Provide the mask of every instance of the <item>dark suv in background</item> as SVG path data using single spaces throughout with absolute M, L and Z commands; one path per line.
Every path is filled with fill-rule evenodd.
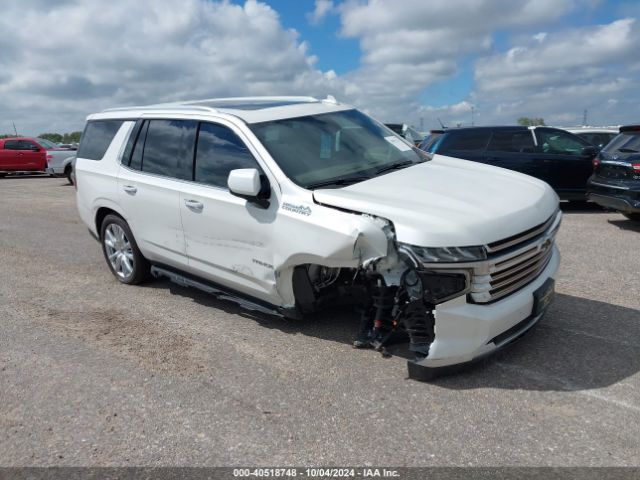
M 601 206 L 618 210 L 630 219 L 640 221 L 640 125 L 622 126 L 619 133 L 599 154 L 594 160 L 595 170 L 588 183 L 588 198 Z
M 435 130 L 420 144 L 420 148 L 428 152 L 460 158 L 505 168 L 527 174 L 545 181 L 554 188 L 562 200 L 586 201 L 586 187 L 587 181 L 593 170 L 592 161 L 599 151 L 593 145 L 575 135 L 560 129 L 545 127 L 499 126 L 497 127 L 469 127 Z

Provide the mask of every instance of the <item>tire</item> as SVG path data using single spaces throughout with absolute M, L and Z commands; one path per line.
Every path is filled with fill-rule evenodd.
M 64 174 L 66 177 L 69 183 L 69 184 L 74 185 L 72 173 L 72 169 L 71 167 L 67 167 L 65 170 Z
M 640 213 L 623 213 L 624 216 L 630 220 L 640 222 Z
M 108 266 L 112 273 L 120 283 L 134 285 L 142 283 L 149 278 L 150 270 L 150 264 L 144 257 L 140 251 L 129 227 L 126 221 L 117 215 L 109 214 L 103 220 L 100 231 L 100 236 L 103 253 Z

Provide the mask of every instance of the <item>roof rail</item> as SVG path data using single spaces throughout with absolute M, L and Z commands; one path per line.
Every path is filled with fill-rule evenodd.
M 194 105 L 185 105 L 183 106 L 179 104 L 157 104 L 155 105 L 134 106 L 110 108 L 102 111 L 104 112 L 112 112 L 132 110 L 153 110 L 151 111 L 160 110 L 182 110 L 189 109 L 199 111 L 217 112 L 218 111 L 214 108 L 204 106 Z
M 231 97 L 215 98 L 201 99 L 182 101 L 173 102 L 163 105 L 193 105 L 216 102 L 219 103 L 245 101 L 243 102 L 260 101 L 288 101 L 311 102 L 319 102 L 317 98 L 309 96 L 254 96 L 250 97 Z
M 205 104 L 210 103 L 217 103 L 219 108 L 224 108 L 224 103 L 245 102 L 276 102 L 281 101 L 304 102 L 315 103 L 321 101 L 316 98 L 309 96 L 255 96 L 253 97 L 240 97 L 212 98 L 171 102 L 147 105 L 143 105 L 111 108 L 103 110 L 103 112 L 113 112 L 129 110 L 160 110 L 183 109 L 191 109 L 201 111 L 218 112 L 217 108 Z M 331 96 L 330 100 L 336 101 Z

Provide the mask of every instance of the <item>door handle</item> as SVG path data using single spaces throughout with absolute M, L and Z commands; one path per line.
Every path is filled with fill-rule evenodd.
M 137 190 L 138 189 L 134 186 L 130 185 L 124 185 L 123 188 L 124 191 L 129 194 L 134 195 L 136 194 Z
M 193 211 L 199 212 L 203 210 L 204 206 L 204 204 L 198 201 L 189 199 L 190 200 L 185 200 L 184 204 L 185 202 L 186 207 Z

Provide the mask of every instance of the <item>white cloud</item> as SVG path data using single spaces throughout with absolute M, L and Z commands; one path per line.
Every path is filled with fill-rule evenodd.
M 574 115 L 577 120 L 588 107 L 590 119 L 602 118 L 602 123 L 635 122 L 640 93 L 635 92 L 640 72 L 636 46 L 640 44 L 639 23 L 631 17 L 598 26 L 570 29 L 561 27 L 559 20 L 581 8 L 589 8 L 591 0 L 429 0 L 376 0 L 316 1 L 308 21 L 319 22 L 333 12 L 341 17 L 340 35 L 358 40 L 362 54 L 360 65 L 344 75 L 318 69 L 318 59 L 297 31 L 283 27 L 277 11 L 259 0 L 248 0 L 243 5 L 211 0 L 145 0 L 140 2 L 87 0 L 5 0 L 0 18 L 0 109 L 0 134 L 10 130 L 12 119 L 24 133 L 81 129 L 86 114 L 114 106 L 220 96 L 300 94 L 322 96 L 330 93 L 367 111 L 383 120 L 416 123 L 423 116 L 426 127 L 438 125 L 437 117 L 449 124 L 470 122 L 472 105 L 476 123 L 511 123 L 521 115 L 540 116 L 551 122 Z M 421 98 L 428 87 L 454 81 L 464 65 L 474 66 L 473 91 L 437 108 Z M 509 48 L 493 43 L 498 30 L 511 42 Z
M 315 68 L 315 59 L 295 31 L 283 28 L 276 11 L 265 4 L 250 0 L 243 5 L 203 0 L 150 0 L 142 2 L 89 0 L 81 2 L 69 1 L 42 8 L 31 2 L 13 1 L 3 7 L 3 14 L 0 18 L 0 61 L 3 67 L 0 76 L 0 102 L 4 124 L 0 123 L 0 133 L 9 130 L 11 120 L 15 121 L 21 131 L 36 134 L 45 131 L 65 131 L 82 128 L 86 114 L 112 106 L 161 102 L 181 99 L 244 95 L 325 94 L 343 91 L 342 81 L 332 71 L 322 72 Z
M 547 33 L 545 32 L 541 32 L 536 34 L 531 38 L 541 43 L 544 41 L 547 36 Z
M 316 25 L 322 22 L 326 16 L 330 14 L 334 9 L 334 5 L 332 0 L 315 0 L 315 7 L 313 12 L 309 13 L 307 17 L 311 24 Z
M 471 55 L 490 53 L 493 48 L 493 35 L 496 29 L 515 28 L 533 28 L 559 19 L 577 5 L 577 0 L 525 0 L 517 2 L 510 0 L 459 0 L 455 2 L 448 0 L 402 0 L 372 0 L 367 2 L 348 0 L 337 7 L 341 16 L 343 36 L 358 38 L 363 53 L 361 69 L 348 76 L 350 81 L 362 86 L 362 94 L 354 97 L 358 104 L 366 104 L 372 112 L 386 120 L 398 121 L 409 117 L 415 122 L 421 113 L 418 98 L 427 87 L 452 77 L 460 71 L 460 62 Z
M 513 119 L 523 115 L 544 117 L 547 122 L 557 123 L 569 116 L 578 121 L 584 109 L 589 109 L 591 119 L 602 123 L 634 121 L 633 114 L 629 109 L 611 110 L 612 100 L 625 99 L 638 101 L 637 76 L 631 69 L 637 62 L 637 46 L 640 42 L 640 29 L 634 19 L 626 18 L 603 25 L 582 28 L 570 29 L 547 35 L 543 42 L 534 41 L 529 44 L 516 46 L 506 52 L 478 59 L 475 70 L 476 88 L 474 94 L 487 114 L 499 118 L 510 114 Z

